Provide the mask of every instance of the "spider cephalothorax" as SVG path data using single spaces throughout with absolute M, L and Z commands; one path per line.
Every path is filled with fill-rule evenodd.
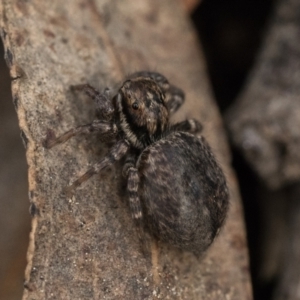
M 108 89 L 100 93 L 89 85 L 74 85 L 73 89 L 85 91 L 97 104 L 99 119 L 95 120 L 90 124 L 80 126 L 67 132 L 56 139 L 47 139 L 44 144 L 48 148 L 66 141 L 71 137 L 80 133 L 98 132 L 103 136 L 113 137 L 115 144 L 107 155 L 70 186 L 68 190 L 72 190 L 93 175 L 108 167 L 125 156 L 123 174 L 127 179 L 127 189 L 131 214 L 138 227 L 139 236 L 143 235 L 143 229 L 147 228 L 153 236 L 178 248 L 200 254 L 210 245 L 223 223 L 228 209 L 229 196 L 225 178 L 208 145 L 204 138 L 196 135 L 202 128 L 198 121 L 192 119 L 173 124 L 169 124 L 169 115 L 173 113 L 180 107 L 184 100 L 184 94 L 180 89 L 170 84 L 165 77 L 158 73 L 152 72 L 137 72 L 130 76 L 123 84 L 115 96 L 110 99 Z
M 121 128 L 125 134 L 127 139 L 135 146 L 140 149 L 144 148 L 160 138 L 162 134 L 167 128 L 169 120 L 169 113 L 165 101 L 165 94 L 155 81 L 148 77 L 139 77 L 125 81 L 116 97 L 116 104 L 119 115 Z

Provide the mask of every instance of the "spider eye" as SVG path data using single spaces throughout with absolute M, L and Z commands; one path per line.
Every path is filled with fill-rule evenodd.
M 139 107 L 138 103 L 136 102 L 135 101 L 132 105 L 132 108 L 135 110 L 137 110 Z

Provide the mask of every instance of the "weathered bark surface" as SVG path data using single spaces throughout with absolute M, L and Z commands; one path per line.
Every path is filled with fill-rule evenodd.
M 22 299 L 216 299 L 252 299 L 248 268 L 247 249 L 241 208 L 235 176 L 229 168 L 230 158 L 221 120 L 211 96 L 202 59 L 194 34 L 179 1 L 106 1 L 102 0 L 60 1 L 16 1 L 1 0 L 1 31 L 6 51 L 6 59 L 11 71 L 13 96 L 26 149 L 29 168 L 29 192 L 33 217 L 25 281 L 26 288 Z M 112 171 L 103 175 L 96 176 L 77 189 L 71 200 L 63 196 L 62 190 L 99 158 L 100 146 L 95 137 L 79 137 L 49 150 L 42 148 L 42 142 L 51 128 L 57 135 L 79 124 L 87 123 L 93 119 L 93 105 L 89 99 L 70 93 L 69 85 L 88 82 L 100 88 L 113 85 L 121 81 L 125 74 L 142 69 L 154 69 L 166 75 L 172 82 L 186 90 L 187 102 L 175 118 L 196 117 L 204 124 L 204 133 L 224 168 L 229 182 L 231 194 L 231 207 L 226 225 L 215 242 L 202 259 L 198 259 L 189 253 L 183 253 L 160 243 L 146 257 L 141 253 L 138 239 L 119 183 L 121 177 L 118 171 Z
M 227 114 L 228 126 L 231 131 L 233 140 L 242 150 L 245 156 L 257 172 L 271 188 L 277 188 L 300 179 L 300 96 L 300 12 L 300 2 L 296 0 L 283 0 L 279 2 L 264 43 L 261 53 L 250 77 L 247 86 L 239 99 Z

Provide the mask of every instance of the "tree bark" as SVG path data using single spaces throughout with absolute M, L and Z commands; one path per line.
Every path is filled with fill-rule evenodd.
M 1 0 L 1 32 L 5 47 L 6 59 L 11 71 L 13 99 L 18 115 L 27 157 L 32 221 L 23 299 L 223 299 L 251 299 L 251 292 L 244 226 L 236 179 L 230 167 L 230 156 L 221 120 L 211 96 L 202 56 L 197 44 L 194 31 L 189 22 L 180 1 L 107 1 L 103 0 L 59 1 L 16 1 Z M 176 120 L 191 117 L 199 119 L 204 126 L 204 133 L 215 152 L 226 173 L 230 187 L 231 201 L 230 211 L 225 227 L 207 253 L 200 260 L 190 253 L 182 252 L 160 243 L 153 243 L 150 255 L 146 256 L 141 252 L 138 238 L 120 185 L 121 177 L 118 167 L 103 175 L 95 176 L 76 190 L 73 198 L 66 198 L 61 191 L 99 158 L 98 153 L 102 151 L 95 137 L 77 137 L 50 150 L 43 149 L 42 143 L 47 134 L 53 132 L 58 135 L 77 125 L 87 123 L 93 119 L 93 105 L 89 100 L 70 92 L 70 85 L 88 82 L 102 90 L 106 86 L 118 86 L 126 74 L 145 69 L 159 71 L 186 92 L 186 103 L 176 116 Z

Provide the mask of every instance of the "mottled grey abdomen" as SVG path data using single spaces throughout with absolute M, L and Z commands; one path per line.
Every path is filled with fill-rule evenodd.
M 183 132 L 174 132 L 145 149 L 137 162 L 137 166 L 140 177 L 139 195 L 142 203 L 145 223 L 154 236 L 163 241 L 185 250 L 191 251 L 198 254 L 204 251 L 212 242 L 225 218 L 228 207 L 228 191 L 224 174 L 215 159 L 208 144 L 203 137 L 197 137 L 191 134 Z

